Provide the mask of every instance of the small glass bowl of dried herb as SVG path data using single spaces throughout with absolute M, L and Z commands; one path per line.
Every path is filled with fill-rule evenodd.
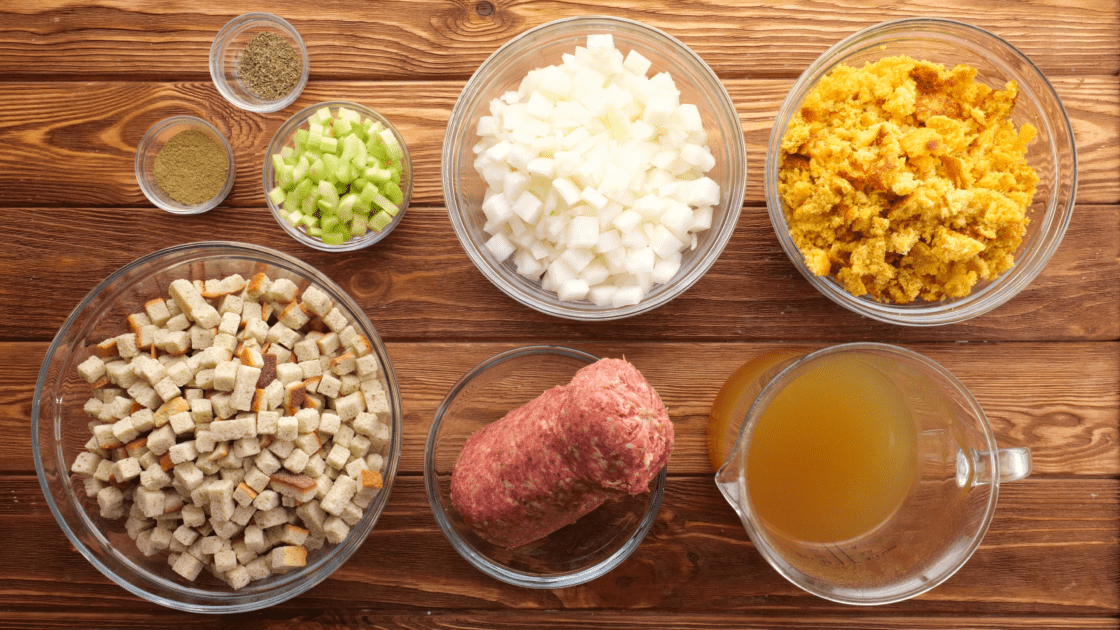
M 289 22 L 272 14 L 257 12 L 244 14 L 227 23 L 215 38 L 211 48 L 209 61 L 211 77 L 222 96 L 239 108 L 256 113 L 274 112 L 285 108 L 296 100 L 308 82 L 309 68 L 307 49 L 300 35 Z
M 157 207 L 174 214 L 199 214 L 213 209 L 224 200 L 232 188 L 235 180 L 234 156 L 228 142 L 219 130 L 203 119 L 186 115 L 167 118 L 152 126 L 141 140 L 137 148 L 135 163 L 135 174 L 142 192 Z

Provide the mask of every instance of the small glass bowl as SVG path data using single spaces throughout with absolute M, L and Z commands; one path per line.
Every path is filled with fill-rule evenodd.
M 370 108 L 354 102 L 337 100 L 314 104 L 303 109 L 291 116 L 274 135 L 263 161 L 263 190 L 266 201 L 275 219 L 288 234 L 308 247 L 327 252 L 347 252 L 367 247 L 383 239 L 400 224 L 409 204 L 413 185 L 412 163 L 407 144 L 398 129 L 382 115 Z M 271 156 L 279 153 L 284 146 L 291 146 L 296 131 L 305 125 L 313 113 L 324 107 L 329 107 L 335 114 L 340 106 L 359 112 L 363 118 L 367 117 L 380 122 L 393 133 L 404 153 L 400 186 L 404 197 L 398 213 L 388 225 L 378 232 L 368 231 L 364 236 L 351 239 L 339 245 L 326 244 L 321 239 L 308 235 L 303 227 L 295 228 L 281 216 L 279 206 L 272 201 L 268 194 L 276 185 L 275 173 Z
M 204 213 L 218 206 L 226 197 L 233 187 L 235 179 L 235 166 L 233 153 L 228 142 L 222 133 L 210 123 L 200 118 L 184 115 L 167 118 L 152 126 L 142 138 L 136 150 L 135 165 L 135 175 L 140 188 L 149 201 L 161 209 L 171 213 L 185 215 Z M 216 196 L 200 204 L 184 205 L 171 198 L 157 183 L 154 166 L 156 157 L 168 141 L 179 133 L 187 130 L 195 130 L 206 134 L 225 149 L 229 167 L 225 183 Z
M 664 493 L 667 470 L 663 468 L 650 485 L 650 492 L 613 499 L 575 522 L 542 539 L 514 549 L 497 546 L 477 536 L 450 502 L 452 470 L 469 435 L 554 386 L 568 383 L 579 369 L 598 360 L 593 355 L 567 348 L 551 346 L 529 346 L 501 353 L 481 363 L 456 382 L 436 411 L 428 436 L 425 454 L 425 481 L 430 505 L 441 530 L 458 553 L 483 573 L 509 584 L 530 588 L 551 589 L 578 585 L 600 577 L 618 566 L 637 548 L 656 519 Z
M 444 141 L 441 166 L 444 197 L 455 233 L 474 264 L 497 288 L 524 305 L 550 315 L 574 320 L 603 321 L 628 317 L 652 310 L 679 296 L 702 277 L 721 254 L 737 224 L 743 202 L 747 175 L 746 141 L 736 107 L 718 77 L 702 59 L 680 41 L 653 27 L 623 18 L 587 16 L 557 20 L 522 33 L 492 54 L 471 77 L 453 108 Z M 530 70 L 560 63 L 562 55 L 586 44 L 588 34 L 611 33 L 616 47 L 626 55 L 633 48 L 653 63 L 648 75 L 669 71 L 681 93 L 679 102 L 697 105 L 717 165 L 706 174 L 720 185 L 720 202 L 714 209 L 711 228 L 699 234 L 696 249 L 684 252 L 681 268 L 669 282 L 655 286 L 638 304 L 624 307 L 598 306 L 587 300 L 567 302 L 517 273 L 511 259 L 500 263 L 485 245 L 490 236 L 483 228 L 486 220 L 481 208 L 487 185 L 474 167 L 478 120 L 488 114 L 491 100 L 517 87 Z
M 857 32 L 828 49 L 799 78 L 782 105 L 770 137 L 765 168 L 765 192 L 770 219 L 781 246 L 802 275 L 824 295 L 845 308 L 875 320 L 909 326 L 931 326 L 961 322 L 994 309 L 1018 294 L 1040 273 L 1061 242 L 1072 215 L 1077 185 L 1077 155 L 1072 127 L 1058 95 L 1038 67 L 1004 39 L 974 26 L 946 19 L 914 18 L 883 23 Z M 901 54 L 951 67 L 962 63 L 977 69 L 976 80 L 999 89 L 1008 81 L 1017 81 L 1020 91 L 1011 118 L 1017 128 L 1028 122 L 1037 128 L 1038 136 L 1029 146 L 1026 158 L 1041 179 L 1027 216 L 1030 220 L 1013 268 L 993 280 L 979 282 L 967 297 L 931 302 L 918 300 L 909 304 L 880 303 L 868 296 L 853 297 L 834 277 L 817 276 L 807 269 L 804 257 L 790 236 L 777 186 L 781 139 L 802 101 L 820 79 L 841 63 L 857 68 L 882 58 Z
M 335 283 L 314 268 L 290 256 L 264 247 L 230 242 L 200 242 L 174 246 L 137 259 L 110 275 L 88 294 L 71 313 L 48 348 L 36 384 L 31 411 L 33 455 L 39 482 L 51 513 L 75 549 L 106 577 L 135 595 L 169 608 L 204 613 L 235 613 L 264 608 L 295 597 L 326 579 L 355 553 L 373 529 L 386 503 L 395 477 L 401 448 L 402 410 L 396 377 L 382 341 L 360 307 Z M 342 543 L 309 552 L 305 568 L 251 583 L 237 592 L 204 570 L 192 583 L 173 573 L 164 554 L 145 557 L 126 533 L 124 520 L 107 520 L 100 516 L 97 501 L 86 497 L 81 476 L 69 472 L 73 461 L 90 437 L 89 418 L 83 407 L 91 395 L 90 386 L 78 375 L 75 367 L 90 355 L 94 344 L 127 330 L 126 316 L 144 310 L 144 303 L 158 294 L 166 297 L 168 284 L 176 278 L 204 279 L 238 273 L 247 278 L 259 272 L 292 280 L 302 290 L 312 283 L 326 292 L 357 330 L 372 342 L 391 407 L 391 439 L 384 449 L 383 488 Z
M 267 113 L 282 110 L 297 99 L 307 84 L 309 73 L 309 63 L 307 49 L 300 35 L 290 23 L 280 17 L 267 13 L 255 12 L 241 15 L 227 23 L 215 38 L 210 50 L 209 65 L 211 77 L 220 94 L 233 105 L 245 110 L 258 113 Z M 239 77 L 238 70 L 241 54 L 248 43 L 261 32 L 272 32 L 282 36 L 301 53 L 303 67 L 300 79 L 291 92 L 277 100 L 264 99 L 250 92 Z

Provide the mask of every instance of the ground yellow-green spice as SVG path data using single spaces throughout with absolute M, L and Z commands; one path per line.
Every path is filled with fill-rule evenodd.
M 214 198 L 224 186 L 229 172 L 229 159 L 225 148 L 208 135 L 198 130 L 185 130 L 173 136 L 158 153 L 154 162 L 154 171 L 157 184 L 169 196 L 178 203 L 185 205 L 199 204 Z
M 302 74 L 303 64 L 299 52 L 282 36 L 276 33 L 265 31 L 253 37 L 242 53 L 238 66 L 238 75 L 247 90 L 258 97 L 269 100 L 277 100 L 289 94 L 296 86 Z

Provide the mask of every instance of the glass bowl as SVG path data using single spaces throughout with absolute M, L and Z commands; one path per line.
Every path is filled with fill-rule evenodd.
M 336 100 L 314 104 L 303 109 L 291 116 L 278 130 L 271 141 L 263 161 L 263 193 L 273 216 L 283 229 L 296 240 L 309 247 L 325 252 L 347 252 L 367 247 L 383 239 L 400 224 L 409 204 L 413 185 L 413 174 L 411 158 L 407 145 L 398 129 L 383 116 L 371 108 L 349 101 Z M 353 238 L 339 245 L 326 244 L 319 238 L 308 235 L 304 227 L 295 228 L 280 215 L 281 209 L 267 194 L 276 186 L 275 172 L 271 156 L 278 153 L 286 146 L 291 146 L 296 132 L 307 123 L 312 114 L 324 107 L 329 107 L 335 114 L 340 106 L 357 111 L 365 118 L 370 118 L 381 123 L 394 134 L 404 153 L 400 186 L 404 198 L 399 211 L 390 223 L 378 232 L 369 231 L 364 236 Z
M 574 17 L 551 22 L 525 32 L 501 47 L 484 62 L 468 82 L 453 109 L 443 144 L 442 163 L 442 187 L 452 225 L 468 256 L 488 280 L 514 300 L 547 314 L 568 319 L 597 321 L 619 319 L 652 310 L 672 300 L 698 281 L 721 254 L 736 226 L 744 196 L 747 173 L 746 148 L 741 122 L 730 96 L 714 72 L 696 54 L 678 40 L 657 29 L 632 20 L 610 17 Z M 487 185 L 473 166 L 479 118 L 489 115 L 489 101 L 517 87 L 530 70 L 561 63 L 561 56 L 585 45 L 588 34 L 611 33 L 616 48 L 627 54 L 632 48 L 651 61 L 650 75 L 668 70 L 681 93 L 680 102 L 696 104 L 708 136 L 708 143 L 717 163 L 706 175 L 720 184 L 720 202 L 714 209 L 711 228 L 699 234 L 697 248 L 685 251 L 680 269 L 669 282 L 655 286 L 638 304 L 624 307 L 597 306 L 588 300 L 567 302 L 517 273 L 511 259 L 500 263 L 484 244 L 490 237 L 483 228 L 486 221 L 481 208 Z
M 535 398 L 551 387 L 568 383 L 579 369 L 598 360 L 593 355 L 567 348 L 551 346 L 531 346 L 503 352 L 479 364 L 456 383 L 438 407 L 429 432 L 425 454 L 425 480 L 428 499 L 441 530 L 458 553 L 483 573 L 509 584 L 531 588 L 561 588 L 581 584 L 600 577 L 618 566 L 638 547 L 655 520 L 664 495 L 666 469 L 662 469 L 650 484 L 650 491 L 609 501 L 579 520 L 539 540 L 510 550 L 493 544 L 476 535 L 451 503 L 451 481 L 453 468 L 468 437 L 482 427 L 503 417 L 507 412 Z
M 1019 51 L 1003 39 L 977 27 L 946 19 L 915 18 L 886 22 L 855 33 L 827 50 L 802 74 L 783 103 L 771 134 L 765 166 L 765 187 L 768 212 L 780 244 L 802 275 L 828 298 L 850 310 L 876 320 L 908 326 L 931 326 L 960 322 L 995 309 L 1025 288 L 1042 270 L 1059 245 L 1072 216 L 1077 184 L 1077 156 L 1072 128 L 1058 95 L 1040 70 Z M 902 54 L 951 67 L 962 63 L 977 69 L 976 81 L 1001 89 L 1008 80 L 1018 81 L 1020 92 L 1011 119 L 1017 128 L 1028 122 L 1038 129 L 1038 137 L 1028 146 L 1027 161 L 1041 179 L 1027 215 L 1030 220 L 1013 268 L 992 280 L 978 282 L 967 297 L 931 302 L 918 300 L 908 304 L 879 303 L 867 296 L 852 296 L 832 277 L 817 276 L 807 269 L 804 257 L 789 234 L 778 189 L 778 176 L 781 139 L 804 98 L 821 78 L 842 62 L 856 68 L 880 58 Z
M 33 455 L 40 485 L 52 514 L 73 546 L 106 577 L 137 596 L 170 608 L 205 613 L 229 613 L 260 609 L 297 596 L 325 579 L 351 557 L 374 527 L 388 499 L 400 453 L 402 413 L 398 387 L 390 360 L 372 324 L 353 300 L 326 276 L 293 257 L 259 246 L 225 242 L 202 242 L 174 246 L 137 259 L 106 278 L 78 304 L 49 346 L 36 383 L 31 414 Z M 307 552 L 307 566 L 283 575 L 273 575 L 236 591 L 204 570 L 193 583 L 173 573 L 164 554 L 145 557 L 126 533 L 124 520 L 104 520 L 100 515 L 97 501 L 86 497 L 81 477 L 70 472 L 71 465 L 90 437 L 84 405 L 91 396 L 90 385 L 77 374 L 76 366 L 91 355 L 94 344 L 128 329 L 124 319 L 131 313 L 144 311 L 143 304 L 155 295 L 166 295 L 169 281 L 182 277 L 196 279 L 239 273 L 248 278 L 259 271 L 273 278 L 288 278 L 302 290 L 312 283 L 326 292 L 354 327 L 371 341 L 382 370 L 382 380 L 391 408 L 391 438 L 382 451 L 384 486 L 342 543 Z
M 233 153 L 227 140 L 218 129 L 208 122 L 200 118 L 184 115 L 167 118 L 152 126 L 142 138 L 136 150 L 135 165 L 135 175 L 139 186 L 144 195 L 156 206 L 170 213 L 184 215 L 199 214 L 217 207 L 226 197 L 231 190 L 235 180 L 235 166 Z M 157 182 L 155 174 L 155 159 L 168 141 L 179 133 L 192 130 L 204 133 L 224 148 L 228 159 L 228 171 L 226 180 L 217 195 L 207 201 L 196 204 L 182 204 L 170 197 Z
M 257 113 L 267 113 L 282 110 L 297 99 L 307 84 L 309 73 L 309 62 L 306 46 L 296 29 L 287 21 L 270 13 L 255 12 L 244 14 L 228 22 L 216 36 L 210 50 L 209 63 L 211 77 L 220 94 L 232 104 L 242 109 Z M 300 54 L 303 66 L 300 79 L 291 92 L 276 100 L 269 100 L 256 95 L 248 90 L 239 76 L 238 68 L 243 50 L 253 38 L 263 32 L 272 32 L 285 38 Z

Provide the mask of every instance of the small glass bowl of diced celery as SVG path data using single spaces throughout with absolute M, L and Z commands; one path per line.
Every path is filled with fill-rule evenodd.
M 278 222 L 292 237 L 310 247 L 323 251 L 353 251 L 373 244 L 386 236 L 401 221 L 410 199 L 412 187 L 412 165 L 407 147 L 400 133 L 389 121 L 372 109 L 353 102 L 331 101 L 306 107 L 288 119 L 272 139 L 263 168 L 264 189 L 269 206 Z

